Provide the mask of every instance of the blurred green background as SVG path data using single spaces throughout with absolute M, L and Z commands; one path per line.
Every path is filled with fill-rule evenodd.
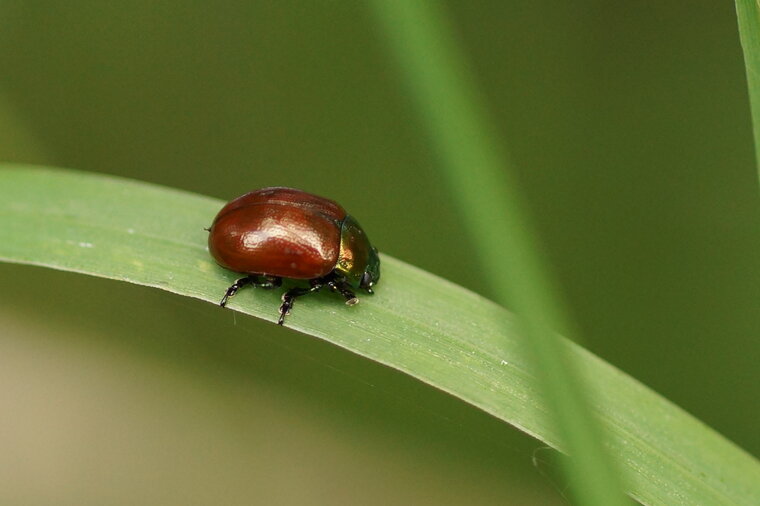
M 538 442 L 456 400 L 387 369 L 291 331 L 156 290 L 31 267 L 0 265 L 0 504 L 562 504 L 565 485 L 558 479 L 553 455 Z M 489 102 L 492 116 L 520 171 L 516 174 L 585 346 L 675 402 L 753 454 L 760 455 L 759 391 L 760 210 L 747 95 L 733 3 L 662 1 L 643 5 L 596 1 L 527 3 L 446 1 L 460 40 Z M 50 2 L 0 2 L 0 160 L 47 164 L 130 177 L 226 199 L 265 185 L 290 185 L 337 199 L 359 220 L 381 250 L 476 291 L 485 292 L 487 274 L 474 267 L 466 230 L 448 203 L 435 158 L 368 8 L 360 2 L 239 1 L 225 2 Z

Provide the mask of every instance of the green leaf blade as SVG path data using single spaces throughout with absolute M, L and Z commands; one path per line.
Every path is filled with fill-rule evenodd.
M 8 262 L 32 264 L 152 286 L 216 304 L 236 274 L 216 266 L 206 251 L 206 228 L 223 201 L 118 178 L 70 171 L 6 166 L 0 169 L 0 259 Z M 348 309 L 329 296 L 317 296 L 302 303 L 286 322 L 288 326 L 404 372 L 473 405 L 559 449 L 566 448 L 549 416 L 525 343 L 508 311 L 476 294 L 388 256 L 383 256 L 383 278 L 375 296 L 362 298 L 362 303 Z M 569 341 L 562 341 L 578 364 L 584 383 L 590 385 L 589 400 L 611 437 L 609 450 L 623 463 L 627 492 L 645 504 L 760 504 L 760 463 L 731 442 L 630 377 Z M 280 294 L 261 290 L 234 299 L 231 309 L 275 322 Z

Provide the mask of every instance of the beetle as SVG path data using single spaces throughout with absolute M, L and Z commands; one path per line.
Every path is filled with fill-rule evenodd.
M 342 295 L 347 305 L 354 305 L 359 302 L 353 290 L 362 289 L 371 294 L 380 277 L 380 261 L 377 248 L 373 247 L 359 223 L 336 202 L 301 190 L 284 187 L 268 187 L 247 193 L 229 202 L 219 211 L 209 229 L 208 244 L 209 252 L 218 264 L 230 270 L 246 274 L 231 285 L 220 302 L 222 307 L 243 287 L 249 285 L 269 289 L 281 286 L 283 278 L 308 281 L 308 287 L 298 286 L 289 289 L 282 296 L 278 324 L 283 325 L 285 316 L 289 314 L 297 297 L 316 292 L 325 287 Z

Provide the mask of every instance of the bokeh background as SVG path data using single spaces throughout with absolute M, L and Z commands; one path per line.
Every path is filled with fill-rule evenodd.
M 0 265 L 0 504 L 563 504 L 565 485 L 557 475 L 555 455 L 542 444 L 452 398 L 387 369 L 310 338 L 200 302 L 141 287 L 26 266 Z M 759 456 L 760 356 L 760 210 L 746 86 L 733 3 L 716 1 L 627 3 L 588 0 L 539 2 L 445 1 L 458 38 L 482 87 L 503 142 L 520 171 L 516 176 L 577 327 L 570 329 L 594 352 L 672 400 L 750 452 Z M 108 2 L 10 1 L 0 2 L 0 160 L 53 165 L 129 177 L 226 199 L 267 184 L 295 186 L 336 199 L 358 218 L 382 251 L 487 295 L 487 275 L 472 264 L 473 252 L 438 174 L 437 161 L 367 6 L 351 1 Z

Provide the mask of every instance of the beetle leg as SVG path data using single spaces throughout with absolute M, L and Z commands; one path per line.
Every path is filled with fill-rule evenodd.
M 345 282 L 341 281 L 332 280 L 327 282 L 327 284 L 333 292 L 340 292 L 345 299 L 347 305 L 353 305 L 358 304 L 359 300 L 354 293 Z
M 282 277 L 263 275 L 251 275 L 239 279 L 232 285 L 228 289 L 220 303 L 221 308 L 226 306 L 228 299 L 235 295 L 239 289 L 247 285 L 267 289 L 272 289 L 281 286 L 282 282 Z
M 250 276 L 246 276 L 235 281 L 227 290 L 223 298 L 220 303 L 220 306 L 224 308 L 227 303 L 229 298 L 235 295 L 239 289 L 249 284 L 254 283 L 254 279 Z
M 319 280 L 312 280 L 310 288 L 296 287 L 292 288 L 285 292 L 282 297 L 282 304 L 279 309 L 280 315 L 278 321 L 278 325 L 283 325 L 285 316 L 289 314 L 294 304 L 295 298 L 320 290 L 324 285 Z

